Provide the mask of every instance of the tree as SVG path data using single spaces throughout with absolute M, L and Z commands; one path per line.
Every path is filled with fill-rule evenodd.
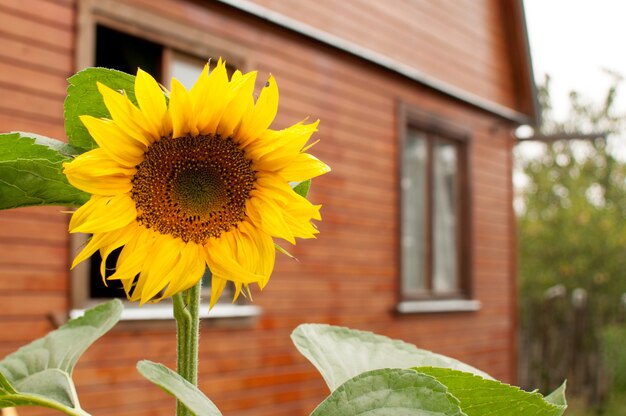
M 557 121 L 553 115 L 550 94 L 550 81 L 549 77 L 539 89 L 539 99 L 543 109 L 541 135 L 567 134 L 606 132 L 607 137 L 590 140 L 564 140 L 543 144 L 539 157 L 525 158 L 523 148 L 518 149 L 518 162 L 527 182 L 519 192 L 521 207 L 518 213 L 519 229 L 519 269 L 521 296 L 527 299 L 540 299 L 547 288 L 560 283 L 568 289 L 583 288 L 588 292 L 593 321 L 599 324 L 612 320 L 620 310 L 621 297 L 626 291 L 626 158 L 625 117 L 616 111 L 615 105 L 620 79 L 613 73 L 612 83 L 601 105 L 588 101 L 575 91 L 570 94 L 570 110 L 567 119 Z

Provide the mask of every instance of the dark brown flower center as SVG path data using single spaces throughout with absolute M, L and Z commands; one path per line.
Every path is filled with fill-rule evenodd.
M 230 138 L 223 138 L 219 136 L 187 136 L 176 138 L 166 137 L 154 143 L 149 147 L 132 180 L 131 195 L 136 204 L 138 214 L 137 221 L 148 228 L 180 238 L 186 242 L 192 241 L 201 244 L 205 243 L 209 237 L 218 237 L 238 224 L 245 216 L 245 204 L 254 185 L 255 175 L 249 160 L 245 158 L 244 151 Z

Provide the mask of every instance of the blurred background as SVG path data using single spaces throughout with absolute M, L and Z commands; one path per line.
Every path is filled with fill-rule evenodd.
M 0 131 L 22 130 L 64 139 L 63 102 L 70 75 L 88 66 L 103 66 L 135 73 L 138 66 L 152 73 L 166 87 L 174 76 L 190 87 L 208 59 L 226 58 L 230 70 L 258 70 L 257 93 L 272 72 L 280 89 L 279 114 L 272 127 L 279 129 L 305 119 L 321 121 L 312 153 L 330 165 L 334 171 L 314 181 L 310 200 L 323 205 L 318 239 L 285 246 L 299 261 L 280 255 L 272 279 L 264 292 L 254 291 L 254 301 L 222 302 L 202 320 L 199 386 L 227 415 L 307 415 L 329 393 L 317 372 L 292 346 L 288 335 L 299 323 L 319 322 L 373 331 L 460 359 L 508 383 L 548 393 L 567 378 L 572 415 L 626 414 L 626 368 L 624 314 L 626 283 L 624 272 L 626 185 L 622 76 L 626 69 L 623 50 L 625 5 L 622 1 L 479 0 L 0 0 Z M 89 236 L 68 236 L 64 207 L 34 207 L 0 212 L 0 357 L 8 354 L 104 299 L 124 296 L 119 287 L 103 288 L 97 257 L 70 272 L 71 258 Z M 76 367 L 75 378 L 83 406 L 94 414 L 163 415 L 172 413 L 173 401 L 134 371 L 137 360 L 145 358 L 175 367 L 175 343 L 171 307 L 166 301 L 141 307 L 126 302 L 123 321 L 90 349 Z M 20 409 L 20 414 L 47 415 L 42 409 Z
M 625 106 L 622 75 L 626 73 L 626 55 L 619 53 L 621 40 L 626 34 L 620 20 L 626 13 L 626 5 L 617 1 L 546 1 L 524 0 L 533 64 L 542 116 L 539 128 L 517 130 L 522 142 L 516 147 L 516 170 L 514 176 L 516 191 L 515 207 L 518 220 L 520 298 L 520 383 L 526 388 L 537 387 L 545 391 L 555 387 L 566 377 L 568 381 L 569 415 L 621 415 L 626 411 L 625 346 L 626 277 L 624 273 L 626 194 L 626 140 L 624 128 Z

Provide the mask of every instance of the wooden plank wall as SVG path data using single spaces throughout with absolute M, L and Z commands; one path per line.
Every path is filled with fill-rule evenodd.
M 334 35 L 399 61 L 451 85 L 505 106 L 516 108 L 511 62 L 507 57 L 510 52 L 506 28 L 502 23 L 504 1 L 496 0 L 431 0 L 395 1 L 390 2 L 363 0 L 338 1 L 332 0 L 311 1 L 307 0 L 252 0 L 256 3 Z
M 62 112 L 66 86 L 65 79 L 73 72 L 74 8 L 73 2 L 49 0 L 15 1 L 0 1 L 0 132 L 19 130 L 29 131 L 60 138 L 64 137 Z M 52 318 L 55 313 L 65 314 L 68 307 L 68 265 L 67 214 L 60 214 L 61 208 L 40 207 L 0 212 L 0 315 L 0 356 L 4 356 L 22 345 L 54 328 Z
M 319 375 L 292 347 L 288 334 L 301 322 L 323 322 L 376 331 L 467 361 L 504 380 L 514 381 L 514 233 L 511 203 L 511 126 L 485 113 L 475 110 L 364 62 L 266 24 L 231 9 L 208 2 L 173 0 L 131 0 L 127 2 L 160 16 L 165 16 L 249 48 L 251 66 L 259 69 L 260 85 L 270 72 L 276 76 L 281 94 L 279 115 L 273 127 L 283 127 L 307 117 L 322 120 L 314 153 L 332 166 L 334 172 L 314 182 L 311 198 L 324 206 L 319 239 L 301 242 L 292 250 L 300 262 L 280 257 L 273 278 L 264 293 L 255 293 L 255 303 L 264 310 L 259 320 L 249 326 L 204 325 L 200 350 L 200 386 L 228 416 L 306 415 L 328 394 Z M 480 312 L 398 316 L 393 312 L 397 299 L 398 182 L 396 116 L 398 100 L 446 118 L 473 132 L 470 152 L 474 207 L 472 211 L 474 294 L 484 304 Z M 62 104 L 65 80 L 72 70 L 74 4 L 69 0 L 36 0 L 37 8 L 18 0 L 4 0 L 0 8 L 0 130 L 29 130 L 62 138 Z M 0 356 L 51 329 L 50 316 L 66 313 L 69 300 L 66 219 L 57 208 L 37 208 L 1 213 L 0 223 Z M 172 415 L 172 399 L 143 380 L 133 368 L 137 360 L 145 358 L 175 366 L 173 324 L 124 323 L 100 340 L 82 359 L 75 374 L 83 406 L 95 415 Z M 450 9 L 450 3 L 416 2 L 401 15 L 431 14 L 432 23 L 447 16 L 466 32 L 477 32 L 470 46 L 460 34 L 432 31 L 441 43 L 420 51 L 424 42 L 413 34 L 394 43 L 415 44 L 414 58 L 424 71 L 505 105 L 515 102 L 502 41 L 493 2 L 487 1 Z M 369 31 L 332 27 L 348 40 L 398 23 L 370 6 L 332 12 L 362 23 Z M 409 48 L 395 49 L 388 38 L 377 46 L 401 59 Z M 346 9 L 357 2 L 320 1 L 320 6 L 344 3 Z M 484 49 L 468 56 L 461 53 L 485 43 Z M 284 2 L 265 3 L 284 13 Z M 23 414 L 43 415 L 51 412 L 30 409 Z M 461 23 L 469 7 L 469 23 Z M 317 16 L 327 22 L 333 13 Z

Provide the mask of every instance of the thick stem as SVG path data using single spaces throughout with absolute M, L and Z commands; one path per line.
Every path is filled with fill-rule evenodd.
M 198 350 L 199 328 L 199 312 L 200 302 L 201 280 L 196 285 L 183 293 L 179 293 L 173 296 L 174 310 L 174 316 L 176 321 L 177 333 L 177 372 L 188 381 L 195 386 L 197 385 Z M 181 402 L 177 402 L 177 408 L 176 412 L 177 416 L 190 416 L 192 415 Z

